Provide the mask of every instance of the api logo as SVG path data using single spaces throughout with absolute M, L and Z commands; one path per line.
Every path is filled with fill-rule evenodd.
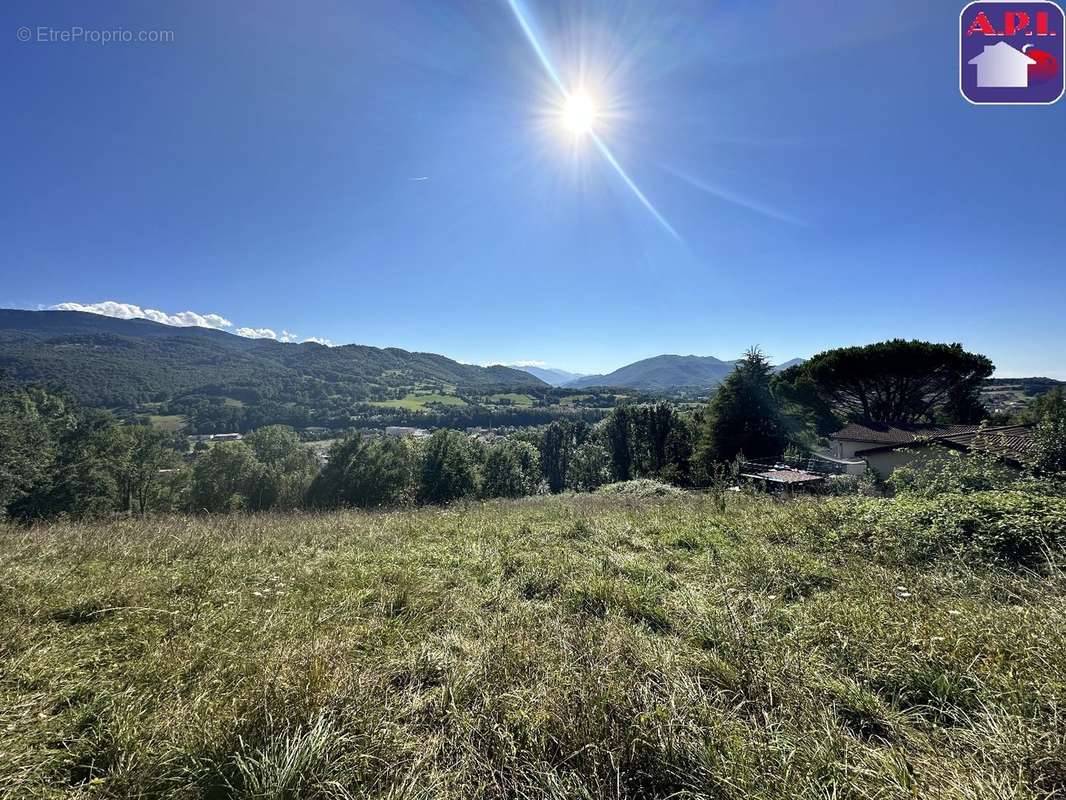
M 967 100 L 975 104 L 1052 104 L 1062 97 L 1065 87 L 1063 66 L 1066 55 L 1066 19 L 1062 8 L 1053 2 L 1014 2 L 1000 0 L 984 2 L 972 2 L 964 8 L 960 16 L 960 90 Z

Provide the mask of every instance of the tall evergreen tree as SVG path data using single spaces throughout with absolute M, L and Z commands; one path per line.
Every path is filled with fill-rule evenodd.
M 714 464 L 732 460 L 740 453 L 752 458 L 775 458 L 781 455 L 787 443 L 786 431 L 778 403 L 771 390 L 772 366 L 757 348 L 752 348 L 722 384 L 707 408 L 698 444 L 696 459 L 708 471 Z
M 634 458 L 639 475 L 659 477 L 668 462 L 668 445 L 671 434 L 679 424 L 678 416 L 671 404 L 666 401 L 638 406 L 635 410 L 634 419 Z
M 602 425 L 602 436 L 609 455 L 612 475 L 615 481 L 626 481 L 632 477 L 633 455 L 633 413 L 630 405 L 622 404 L 615 407 L 608 415 Z
M 692 485 L 692 463 L 695 444 L 696 426 L 692 417 L 675 414 L 674 422 L 666 442 L 666 462 L 658 476 L 663 480 L 678 485 L 685 486 Z

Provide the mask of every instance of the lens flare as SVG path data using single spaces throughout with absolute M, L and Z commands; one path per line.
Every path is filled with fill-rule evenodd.
M 604 159 L 622 180 L 636 198 L 665 230 L 678 241 L 682 238 L 637 186 L 621 165 L 594 126 L 598 117 L 596 105 L 581 91 L 569 92 L 536 31 L 534 20 L 525 5 L 525 0 L 507 0 L 513 15 L 547 76 L 561 95 L 563 102 L 561 115 L 563 124 L 577 135 L 583 135 L 592 141 Z

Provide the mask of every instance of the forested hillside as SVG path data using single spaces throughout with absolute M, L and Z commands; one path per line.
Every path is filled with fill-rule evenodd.
M 21 383 L 47 383 L 63 387 L 84 404 L 115 407 L 166 401 L 188 394 L 224 396 L 245 404 L 274 399 L 320 405 L 331 397 L 353 402 L 383 398 L 386 391 L 428 383 L 482 390 L 544 387 L 545 383 L 525 372 L 500 366 L 486 368 L 459 363 L 440 355 L 354 345 L 328 347 L 311 343 L 298 344 L 247 338 L 204 328 L 168 326 L 142 319 L 124 320 L 77 312 L 0 310 L 0 375 Z
M 738 360 L 723 360 L 710 356 L 660 355 L 623 366 L 607 374 L 581 376 L 564 384 L 568 388 L 605 387 L 619 387 L 659 393 L 685 393 L 689 391 L 704 391 L 716 387 L 730 375 L 736 366 Z M 773 368 L 778 371 L 803 363 L 803 359 L 795 358 Z
M 718 384 L 734 370 L 735 362 L 722 360 L 712 357 L 669 355 L 662 355 L 632 363 L 605 375 L 587 375 L 565 385 L 570 388 L 578 388 L 600 386 L 613 386 L 662 391 L 688 387 L 707 388 Z

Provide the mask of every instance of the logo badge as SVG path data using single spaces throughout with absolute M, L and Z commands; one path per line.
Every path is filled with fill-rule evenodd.
M 1011 2 L 1007 0 L 994 0 L 985 2 L 972 2 L 960 13 L 960 92 L 972 104 L 1014 105 L 1052 104 L 1064 95 L 1064 61 L 1066 57 L 1066 17 L 1061 7 L 1054 2 Z

